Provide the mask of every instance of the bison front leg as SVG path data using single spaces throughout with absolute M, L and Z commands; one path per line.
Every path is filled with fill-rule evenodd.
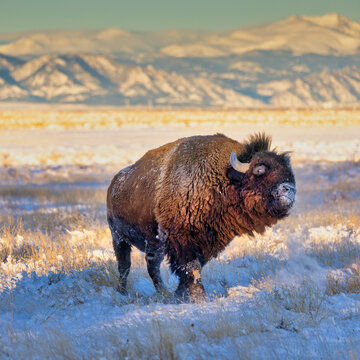
M 175 294 L 179 298 L 185 300 L 190 299 L 193 303 L 204 299 L 205 295 L 205 291 L 201 279 L 201 265 L 198 260 L 194 260 L 189 262 L 184 266 L 179 266 L 175 271 L 179 278 L 179 284 Z

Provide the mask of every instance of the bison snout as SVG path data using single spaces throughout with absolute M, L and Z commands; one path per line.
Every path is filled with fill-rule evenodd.
M 294 185 L 290 183 L 280 183 L 272 193 L 273 196 L 285 207 L 293 206 L 292 205 L 295 200 L 296 189 Z

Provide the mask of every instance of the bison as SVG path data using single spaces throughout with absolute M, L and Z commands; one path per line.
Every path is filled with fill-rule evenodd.
M 207 136 L 196 136 L 180 139 L 149 151 L 135 163 L 123 169 L 115 175 L 108 189 L 107 196 L 107 219 L 111 232 L 120 275 L 119 291 L 126 295 L 126 284 L 131 265 L 130 254 L 132 245 L 145 253 L 147 269 L 157 291 L 166 291 L 160 275 L 160 265 L 165 255 L 169 260 L 171 271 L 179 277 L 179 284 L 175 293 L 179 298 L 195 301 L 204 297 L 204 288 L 201 281 L 201 268 L 212 258 L 219 254 L 234 237 L 244 234 L 263 233 L 266 227 L 272 226 L 280 219 L 286 217 L 295 200 L 295 182 L 288 153 L 279 153 L 275 150 L 270 150 L 271 137 L 261 134 L 256 134 L 249 137 L 247 141 L 240 143 L 221 134 Z

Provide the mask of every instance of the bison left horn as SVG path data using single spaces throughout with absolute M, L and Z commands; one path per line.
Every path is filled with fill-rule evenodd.
M 240 162 L 237 157 L 235 152 L 233 151 L 230 156 L 230 163 L 231 165 L 236 171 L 244 173 L 249 169 L 250 164 Z

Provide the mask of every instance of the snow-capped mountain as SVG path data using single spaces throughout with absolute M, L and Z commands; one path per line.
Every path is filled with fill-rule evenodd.
M 184 76 L 176 73 L 157 70 L 151 65 L 142 66 L 121 64 L 104 56 L 94 55 L 44 55 L 28 61 L 9 72 L 9 79 L 0 86 L 0 99 L 34 100 L 56 102 L 82 102 L 86 103 L 132 105 L 140 104 L 179 105 L 258 106 L 263 104 L 259 101 L 230 89 L 226 89 L 205 77 L 197 77 L 193 75 Z
M 191 42 L 184 44 L 170 45 L 160 50 L 167 55 L 178 57 L 202 57 L 225 56 L 233 54 L 241 54 L 255 50 L 290 50 L 297 54 L 311 53 L 320 54 L 353 54 L 359 52 L 360 42 L 360 23 L 353 21 L 337 14 L 329 14 L 319 17 L 293 16 L 281 21 L 262 26 L 243 29 L 238 29 L 229 32 L 210 35 L 195 42 Z
M 124 105 L 261 107 L 266 106 L 289 107 L 357 105 L 360 101 L 360 24 L 337 14 L 328 14 L 320 17 L 296 16 L 267 25 L 222 32 L 187 31 L 131 32 L 115 28 L 102 30 L 77 30 L 38 32 L 18 34 L 0 34 L 0 101 L 32 101 Z
M 103 30 L 66 30 L 12 34 L 0 34 L 0 53 L 15 56 L 53 54 L 80 52 L 99 54 L 126 54 L 133 57 L 152 56 L 195 57 L 213 57 L 228 56 L 232 54 L 241 54 L 255 50 L 291 50 L 299 54 L 307 53 L 326 54 L 352 54 L 358 52 L 360 45 L 360 23 L 335 13 L 316 17 L 304 16 L 293 16 L 281 21 L 265 25 L 219 32 L 194 31 L 188 30 L 184 31 L 178 30 L 151 32 L 142 32 L 128 31 L 117 28 L 111 28 Z
M 282 107 L 308 107 L 317 106 L 321 104 L 328 106 L 335 106 L 338 104 L 355 104 L 359 102 L 360 98 L 360 68 L 354 66 L 330 72 L 326 69 L 319 74 L 312 74 L 303 78 L 298 78 L 283 89 L 280 89 L 271 100 L 271 104 Z

